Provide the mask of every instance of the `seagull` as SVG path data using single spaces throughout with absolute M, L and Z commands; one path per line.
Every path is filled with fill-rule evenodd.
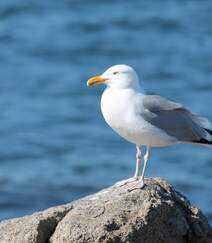
M 102 75 L 94 76 L 87 81 L 87 85 L 91 86 L 99 84 L 105 84 L 106 88 L 101 97 L 101 110 L 106 123 L 117 133 L 123 138 L 136 145 L 136 168 L 134 176 L 124 183 L 134 183 L 131 189 L 142 188 L 145 186 L 144 179 L 147 163 L 150 157 L 150 151 L 152 147 L 163 147 L 180 143 L 186 143 L 204 145 L 212 145 L 212 132 L 210 122 L 205 118 L 191 112 L 180 104 L 152 92 L 145 92 L 140 85 L 138 76 L 134 69 L 130 66 L 121 64 L 113 66 L 106 70 Z M 141 147 L 146 145 L 146 152 L 143 158 L 144 162 L 141 177 L 140 176 L 140 162 L 142 158 Z

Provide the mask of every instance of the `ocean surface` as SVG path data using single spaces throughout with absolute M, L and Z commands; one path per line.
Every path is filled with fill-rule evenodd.
M 114 133 L 104 122 L 100 109 L 100 97 L 104 87 L 86 88 L 86 82 L 89 77 L 100 73 L 113 64 L 125 63 L 133 66 L 139 74 L 144 88 L 164 95 L 184 104 L 188 108 L 212 120 L 212 1 L 182 1 L 159 1 L 83 0 L 61 1 L 44 0 L 1 0 L 0 5 L 0 219 L 22 216 L 49 207 L 69 202 L 113 184 L 117 181 L 132 176 L 135 168 L 135 147 Z M 188 145 L 179 145 L 160 149 L 153 149 L 146 176 L 162 176 L 189 198 L 192 203 L 201 208 L 212 223 L 212 149 Z

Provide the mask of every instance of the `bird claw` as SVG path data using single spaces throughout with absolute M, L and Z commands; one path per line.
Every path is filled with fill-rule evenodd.
M 138 181 L 140 179 L 136 177 L 131 177 L 133 178 L 130 178 L 126 180 L 121 181 L 115 184 L 117 186 L 122 187 L 128 184 L 130 184 Z
M 115 184 L 120 187 L 126 186 L 128 191 L 130 192 L 137 189 L 143 189 L 145 185 L 144 181 L 143 180 L 139 180 L 139 177 L 134 177 L 130 178 L 126 180 L 124 180 Z
M 135 181 L 134 184 L 129 187 L 128 190 L 130 192 L 137 189 L 143 189 L 145 185 L 144 181 Z

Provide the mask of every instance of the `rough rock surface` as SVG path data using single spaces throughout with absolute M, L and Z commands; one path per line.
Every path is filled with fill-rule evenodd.
M 67 205 L 51 208 L 42 212 L 35 213 L 30 216 L 25 216 L 25 217 L 8 220 L 0 222 L 0 243 L 47 243 L 49 239 L 53 233 L 59 221 L 72 209 L 72 205 L 68 204 Z
M 167 182 L 159 178 L 146 179 L 146 186 L 141 190 L 139 189 L 129 192 L 126 187 L 115 185 L 100 192 L 66 205 L 57 207 L 25 217 L 21 218 L 3 221 L 0 224 L 0 243 L 98 243 L 195 243 L 212 243 L 212 230 L 206 219 L 198 208 L 191 206 L 187 199 L 179 193 L 174 190 Z

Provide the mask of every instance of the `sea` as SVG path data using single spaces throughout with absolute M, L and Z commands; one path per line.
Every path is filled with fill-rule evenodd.
M 18 217 L 54 206 L 64 204 L 100 190 L 134 174 L 135 166 L 135 146 L 121 138 L 110 129 L 103 119 L 100 108 L 100 98 L 105 86 L 88 88 L 85 83 L 89 77 L 100 74 L 114 64 L 129 64 L 138 72 L 143 89 L 155 92 L 182 103 L 185 107 L 212 120 L 212 1 L 182 0 L 135 1 L 117 0 L 59 0 L 1 0 L 0 5 L 0 219 Z M 176 145 L 164 148 L 153 148 L 147 171 L 147 177 L 162 177 L 188 198 L 192 204 L 200 208 L 212 224 L 212 148 L 188 145 Z

